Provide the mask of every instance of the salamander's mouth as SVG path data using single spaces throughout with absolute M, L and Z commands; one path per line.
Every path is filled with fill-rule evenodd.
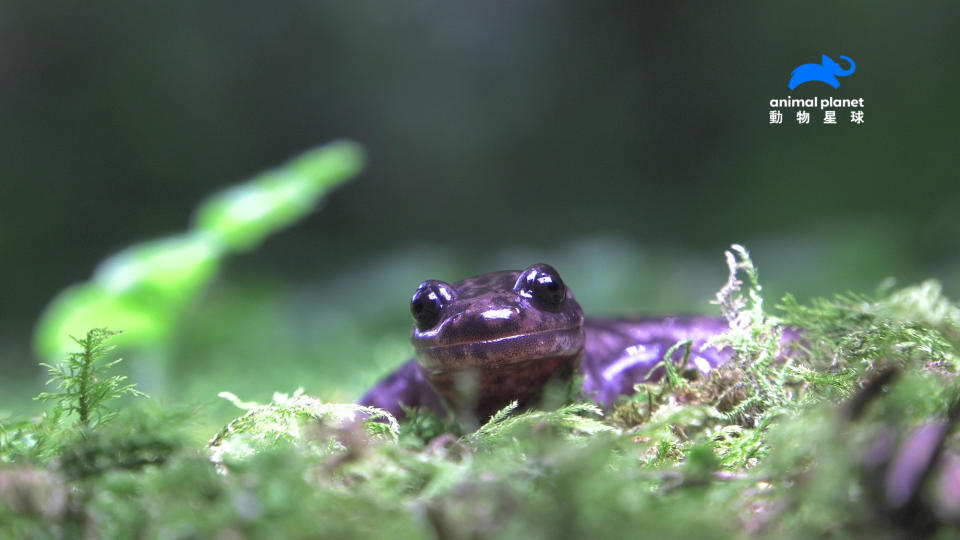
M 561 328 L 559 329 L 548 329 L 531 332 L 525 332 L 521 334 L 508 335 L 484 340 L 464 340 L 456 342 L 422 346 L 417 349 L 434 350 L 460 346 L 482 346 L 515 340 L 527 337 L 556 335 L 579 330 L 579 328 Z
M 570 328 L 550 329 L 485 339 L 432 345 L 427 342 L 415 343 L 416 357 L 421 366 L 429 372 L 438 373 L 471 369 L 493 369 L 540 359 L 577 356 L 581 353 L 584 343 L 584 329 L 580 326 Z

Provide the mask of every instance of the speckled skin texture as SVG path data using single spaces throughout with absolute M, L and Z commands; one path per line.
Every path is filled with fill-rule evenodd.
M 404 417 L 400 402 L 409 407 L 425 407 L 443 415 L 447 409 L 461 414 L 472 414 L 481 422 L 515 399 L 522 405 L 535 403 L 549 379 L 568 379 L 576 369 L 583 375 L 582 393 L 605 407 L 610 407 L 618 396 L 632 393 L 634 385 L 645 380 L 667 349 L 679 341 L 688 339 L 692 341 L 689 367 L 705 372 L 728 360 L 730 351 L 709 348 L 701 350 L 706 340 L 727 328 L 723 319 L 705 316 L 620 319 L 586 319 L 569 288 L 563 303 L 547 308 L 518 292 L 518 280 L 526 271 L 502 271 L 469 278 L 450 286 L 456 297 L 443 306 L 438 324 L 428 329 L 414 329 L 412 337 L 416 358 L 406 363 L 367 392 L 359 403 L 380 407 L 399 417 Z M 662 374 L 662 367 L 650 376 L 655 379 Z M 674 358 L 679 361 L 683 353 L 678 350 Z

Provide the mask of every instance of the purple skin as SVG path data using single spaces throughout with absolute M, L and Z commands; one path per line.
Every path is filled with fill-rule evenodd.
M 724 319 L 705 316 L 617 319 L 585 319 L 581 308 L 554 268 L 540 263 L 522 271 L 504 271 L 475 276 L 451 285 L 433 279 L 422 283 L 410 304 L 417 326 L 411 334 L 416 356 L 369 390 L 361 399 L 359 404 L 379 407 L 402 419 L 405 415 L 401 406 L 424 407 L 444 416 L 448 410 L 483 421 L 516 399 L 521 406 L 536 403 L 545 384 L 552 379 L 569 379 L 576 369 L 583 376 L 582 395 L 609 409 L 619 396 L 632 394 L 634 385 L 663 375 L 663 367 L 650 372 L 668 349 L 681 340 L 692 340 L 688 367 L 706 373 L 730 358 L 730 350 L 701 349 L 708 339 L 728 329 Z M 683 351 L 680 347 L 672 357 L 677 362 L 682 361 Z

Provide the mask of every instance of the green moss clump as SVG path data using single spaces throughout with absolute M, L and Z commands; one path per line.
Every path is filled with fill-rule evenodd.
M 932 517 L 923 522 L 904 518 L 875 494 L 882 493 L 886 468 L 919 426 L 956 409 L 960 310 L 933 282 L 870 296 L 848 295 L 801 304 L 787 295 L 773 313 L 766 310 L 755 268 L 745 250 L 736 245 L 726 256 L 731 275 L 716 299 L 732 328 L 715 340 L 732 348 L 732 360 L 708 376 L 691 376 L 672 364 L 664 380 L 644 383 L 606 415 L 592 404 L 573 401 L 548 411 L 504 409 L 472 433 L 461 433 L 447 420 L 416 410 L 403 425 L 377 409 L 323 402 L 300 391 L 276 395 L 270 404 L 246 403 L 224 392 L 243 412 L 205 443 L 190 436 L 189 423 L 202 411 L 164 407 L 147 400 L 113 400 L 135 390 L 107 372 L 102 330 L 79 341 L 82 351 L 52 369 L 59 391 L 42 396 L 53 405 L 39 418 L 7 420 L 0 427 L 0 537 L 192 538 L 197 537 L 523 538 L 664 536 L 674 538 L 781 537 L 955 535 L 960 517 L 938 490 L 937 474 L 917 493 L 914 510 Z M 957 440 L 947 439 L 945 456 L 957 461 Z

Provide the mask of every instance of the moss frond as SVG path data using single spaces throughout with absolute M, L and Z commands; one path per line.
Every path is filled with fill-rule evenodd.
M 105 408 L 106 401 L 128 395 L 143 397 L 147 396 L 135 389 L 135 384 L 126 383 L 127 377 L 122 375 L 107 376 L 108 370 L 119 363 L 121 359 L 104 362 L 104 357 L 115 348 L 105 343 L 110 337 L 119 333 L 105 328 L 97 328 L 89 331 L 83 339 L 72 338 L 81 348 L 80 352 L 71 353 L 65 361 L 56 365 L 40 364 L 48 369 L 51 377 L 46 384 L 57 381 L 57 392 L 39 394 L 36 399 L 43 401 L 53 401 L 63 411 L 76 413 L 80 424 L 85 429 L 103 422 L 115 414 Z
M 301 387 L 292 394 L 274 393 L 272 402 L 264 405 L 240 401 L 233 393 L 221 392 L 220 396 L 247 412 L 229 423 L 209 441 L 208 445 L 212 452 L 214 462 L 221 463 L 226 459 L 240 459 L 261 451 L 289 443 L 306 442 L 311 449 L 323 453 L 340 452 L 345 450 L 344 437 L 330 436 L 362 428 L 369 437 L 397 441 L 400 430 L 397 420 L 387 412 L 373 407 L 350 404 L 328 403 L 306 395 Z

